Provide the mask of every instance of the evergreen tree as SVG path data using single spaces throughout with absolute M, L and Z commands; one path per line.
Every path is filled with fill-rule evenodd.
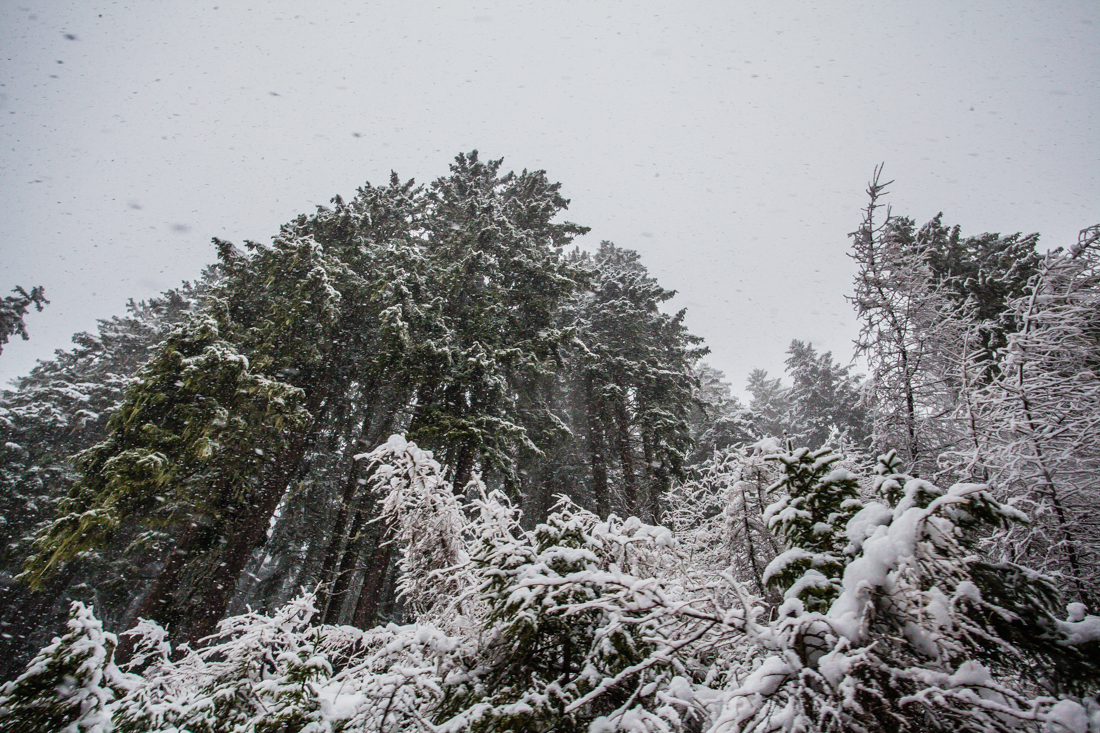
M 856 476 L 848 470 L 833 467 L 841 459 L 827 448 L 811 451 L 806 447 L 772 457 L 782 466 L 782 477 L 769 489 L 779 494 L 779 499 L 765 510 L 764 518 L 768 525 L 787 546 L 787 550 L 777 556 L 763 572 L 763 583 L 781 589 L 788 599 L 797 598 L 808 612 L 826 610 L 840 591 L 840 577 L 846 564 L 844 553 L 847 541 L 843 534 L 844 525 L 863 507 L 858 498 L 858 484 Z
M 762 436 L 779 439 L 787 439 L 795 430 L 792 419 L 792 408 L 789 388 L 784 387 L 780 378 L 769 379 L 765 370 L 755 369 L 749 375 L 746 389 L 752 396 L 749 407 L 757 432 Z
M 870 438 L 869 414 L 861 403 L 860 378 L 850 375 L 850 367 L 843 367 L 833 362 L 831 353 L 818 354 L 811 344 L 793 340 L 788 351 L 787 373 L 793 383 L 786 397 L 791 404 L 793 439 L 796 444 L 819 447 L 824 446 L 834 436 L 844 435 L 851 444 L 866 446 Z
M 0 568 L 11 577 L 17 575 L 31 547 L 35 531 L 56 513 L 57 507 L 72 485 L 74 473 L 69 457 L 105 438 L 109 417 L 119 407 L 128 386 L 164 336 L 198 307 L 218 273 L 209 268 L 198 282 L 188 283 L 147 301 L 127 303 L 127 315 L 99 321 L 97 332 L 74 335 L 74 347 L 38 364 L 28 375 L 15 379 L 14 388 L 0 393 L 0 519 L 8 542 L 0 551 Z M 0 679 L 17 672 L 65 619 L 73 599 L 96 605 L 106 625 L 118 625 L 125 620 L 128 605 L 162 555 L 163 535 L 138 526 L 128 526 L 119 531 L 116 541 L 102 552 L 88 554 L 37 592 L 11 582 L 0 587 Z M 131 554 L 120 551 L 140 536 L 140 550 Z
M 322 621 L 350 620 L 365 627 L 392 611 L 401 576 L 370 488 L 373 468 L 354 458 L 399 432 L 443 458 L 451 485 L 462 487 L 476 474 L 524 499 L 535 521 L 561 491 L 609 508 L 610 482 L 623 478 L 623 502 L 632 512 L 658 517 L 671 482 L 684 475 L 691 446 L 692 365 L 701 351 L 678 315 L 662 314 L 658 306 L 670 298 L 630 252 L 607 245 L 596 258 L 562 257 L 562 251 L 584 228 L 556 221 L 569 203 L 543 172 L 501 173 L 501 161 L 483 162 L 475 152 L 457 157 L 449 175 L 423 187 L 392 176 L 388 186 L 363 186 L 354 197 L 288 223 L 268 246 L 247 241 L 243 250 L 216 239 L 221 279 L 199 309 L 144 354 L 152 360 L 135 377 L 120 381 L 113 409 L 99 413 L 105 431 L 79 447 L 78 470 L 54 521 L 41 529 L 23 578 L 38 584 L 80 572 L 81 563 L 100 555 L 141 557 L 149 582 L 131 585 L 144 596 L 111 605 L 110 614 L 151 617 L 191 642 L 208 635 L 228 608 L 278 608 L 302 585 L 319 588 Z M 596 281 L 613 317 L 598 323 L 579 287 Z
M 201 316 L 172 332 L 154 360 L 144 367 L 121 407 L 111 419 L 109 438 L 77 455 L 75 463 L 81 477 L 60 506 L 59 515 L 39 536 L 23 578 L 36 585 L 59 566 L 104 543 L 122 523 L 137 519 L 151 526 L 178 526 L 176 546 L 147 596 L 142 613 L 167 623 L 188 620 L 222 609 L 208 607 L 209 588 L 183 581 L 189 570 L 202 576 L 213 552 L 223 551 L 231 544 L 232 532 L 258 504 L 265 456 L 286 450 L 286 435 L 305 419 L 300 409 L 301 391 L 252 373 L 248 360 L 222 338 L 213 319 Z
M 61 733 L 109 733 L 114 730 L 108 705 L 132 684 L 115 666 L 112 659 L 116 641 L 114 635 L 104 632 L 101 623 L 89 608 L 78 602 L 73 602 L 67 633 L 42 649 L 21 676 L 0 687 L 0 722 L 7 731 L 57 731 Z
M 637 253 L 604 241 L 595 256 L 578 253 L 575 259 L 591 269 L 590 289 L 571 305 L 569 326 L 575 334 L 573 360 L 568 369 L 578 377 L 576 390 L 582 400 L 596 513 L 612 510 L 613 504 L 607 488 L 611 467 L 616 468 L 622 490 L 622 512 L 657 519 L 663 510 L 663 497 L 674 479 L 683 477 L 692 442 L 688 420 L 695 387 L 692 367 L 706 352 L 699 338 L 688 333 L 683 325 L 684 311 L 669 316 L 658 309 L 676 293 L 663 289 L 641 264 Z
M 11 336 L 19 334 L 23 340 L 29 339 L 25 323 L 25 316 L 32 304 L 40 313 L 48 302 L 44 295 L 44 291 L 41 286 L 33 287 L 30 293 L 20 286 L 16 286 L 12 291 L 17 294 L 13 296 L 6 296 L 0 303 L 0 352 Z
M 836 477 L 816 475 L 806 453 L 785 458 L 793 500 L 783 508 L 799 507 L 798 498 L 815 497 L 819 515 L 850 515 L 844 529 L 828 523 L 812 524 L 807 512 L 790 511 L 781 519 L 786 537 L 807 547 L 788 549 L 782 569 L 793 569 L 792 558 L 816 558 L 796 571 L 783 574 L 786 600 L 775 622 L 751 631 L 763 653 L 754 670 L 732 688 L 711 730 L 832 731 L 976 731 L 1055 730 L 1056 721 L 1085 717 L 1100 676 L 1095 660 L 1098 638 L 1079 607 L 1069 621 L 1059 620 L 1058 595 L 1050 580 L 1015 564 L 983 562 L 973 551 L 981 529 L 1024 518 L 1018 511 L 995 501 L 984 485 L 958 484 L 945 491 L 927 482 L 900 473 L 900 463 L 893 451 L 880 459 L 874 487 L 881 501 L 870 502 L 852 517 L 847 492 L 822 487 Z M 830 602 L 805 604 L 806 589 L 829 588 Z M 820 566 L 832 569 L 827 587 Z
M 692 371 L 698 385 L 694 394 L 695 402 L 690 414 L 689 421 L 694 448 L 689 462 L 690 466 L 699 466 L 714 456 L 715 452 L 725 452 L 729 449 L 755 441 L 758 437 L 752 414 L 731 392 L 731 385 L 724 380 L 724 373 L 700 361 Z

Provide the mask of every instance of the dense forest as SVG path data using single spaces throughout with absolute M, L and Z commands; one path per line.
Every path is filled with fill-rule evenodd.
M 707 349 L 664 304 L 672 298 L 631 251 L 606 241 L 586 252 L 573 243 L 587 228 L 562 220 L 568 202 L 543 171 L 508 172 L 474 152 L 457 156 L 448 175 L 426 185 L 393 177 L 287 223 L 269 244 L 216 242 L 217 260 L 201 277 L 107 320 L 0 393 L 0 729 L 18 731 L 362 732 L 369 731 L 746 731 L 1100 731 L 1100 540 L 1100 226 L 1084 229 L 1077 243 L 1040 253 L 1037 235 L 963 234 L 937 217 L 923 225 L 890 212 L 877 170 L 850 243 L 857 274 L 848 297 L 862 324 L 854 345 L 866 376 L 805 341 L 791 341 L 785 375 L 747 374 L 747 405 L 705 360 Z M 26 335 L 23 316 L 46 303 L 43 289 L 17 290 L 0 313 L 3 336 Z

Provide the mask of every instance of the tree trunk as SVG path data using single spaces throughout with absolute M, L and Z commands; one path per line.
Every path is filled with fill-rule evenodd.
M 342 495 L 341 501 L 326 551 L 319 578 L 316 605 L 327 624 L 328 615 L 327 608 L 334 595 L 333 588 L 338 557 L 346 539 L 355 536 L 355 528 L 349 535 L 345 532 L 352 505 L 361 484 L 359 478 L 360 468 L 354 456 L 364 445 L 370 425 L 369 414 L 363 421 L 360 431 L 360 437 L 348 452 L 350 466 Z M 357 522 L 360 516 L 356 514 Z
M 365 527 L 368 515 L 372 512 L 374 503 L 368 497 L 356 512 L 348 537 L 347 545 L 342 555 L 332 586 L 329 601 L 323 615 L 323 623 L 336 624 L 343 608 L 346 594 L 367 538 L 373 533 Z
M 392 526 L 387 522 L 378 528 L 378 542 L 366 570 L 362 589 L 354 613 L 352 623 L 355 627 L 362 629 L 372 628 L 377 622 L 382 592 L 392 557 L 394 546 L 391 540 Z
M 240 575 L 255 549 L 264 542 L 270 520 L 289 485 L 302 463 L 309 444 L 316 435 L 312 433 L 299 432 L 292 439 L 290 445 L 265 481 L 251 504 L 237 506 L 232 519 L 228 522 L 230 530 L 219 561 L 214 567 L 207 584 L 208 592 L 197 607 L 191 604 L 193 610 L 185 640 L 193 644 L 214 632 L 218 622 L 223 617 L 230 598 L 236 590 Z
M 606 519 L 610 512 L 606 458 L 603 452 L 604 439 L 596 397 L 593 377 L 589 374 L 585 380 L 586 423 L 590 466 L 592 477 L 592 490 L 595 501 L 597 515 L 602 519 Z
M 619 385 L 620 394 L 614 402 L 614 411 L 617 425 L 616 436 L 616 441 L 623 478 L 626 503 L 626 515 L 638 515 L 640 511 L 638 484 L 634 464 L 634 453 L 631 438 L 630 422 L 626 406 L 626 389 Z
M 647 503 L 650 516 L 649 521 L 656 525 L 660 525 L 662 517 L 660 504 L 661 496 L 665 488 L 662 472 L 656 459 L 652 436 L 647 431 L 643 431 L 643 450 L 646 464 L 645 468 L 647 477 Z

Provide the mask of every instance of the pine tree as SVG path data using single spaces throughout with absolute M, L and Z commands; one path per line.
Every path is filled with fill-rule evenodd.
M 568 371 L 577 375 L 577 391 L 582 400 L 596 508 L 617 508 L 606 491 L 610 468 L 615 466 L 622 488 L 621 511 L 657 520 L 663 510 L 663 497 L 674 479 L 683 478 L 692 443 L 688 421 L 695 387 L 692 367 L 706 352 L 699 338 L 688 333 L 683 325 L 684 311 L 671 316 L 661 312 L 658 307 L 676 294 L 661 287 L 641 264 L 637 253 L 604 241 L 595 256 L 575 255 L 581 265 L 591 268 L 590 289 L 571 304 L 569 326 L 575 334 L 573 358 Z
M 749 408 L 755 428 L 759 435 L 782 440 L 792 435 L 795 430 L 792 417 L 793 406 L 790 400 L 790 389 L 783 386 L 780 378 L 769 379 L 766 370 L 754 369 L 749 375 L 746 389 L 752 396 Z
M 753 423 L 752 415 L 731 392 L 731 385 L 724 380 L 724 373 L 700 361 L 692 371 L 698 385 L 694 393 L 694 404 L 690 413 L 689 420 L 694 448 L 688 465 L 698 466 L 713 457 L 716 451 L 724 452 L 731 448 L 754 442 L 759 437 Z
M 144 597 L 109 609 L 118 615 L 146 614 L 194 643 L 208 634 L 228 608 L 277 608 L 301 585 L 320 588 L 323 621 L 349 620 L 368 627 L 393 607 L 398 569 L 370 488 L 370 469 L 354 457 L 400 432 L 442 457 L 447 481 L 460 488 L 476 473 L 545 513 L 558 491 L 585 499 L 622 477 L 631 512 L 657 517 L 671 482 L 684 474 L 690 450 L 691 366 L 701 351 L 683 326 L 683 314 L 663 315 L 657 306 L 671 297 L 629 253 L 609 246 L 602 257 L 603 289 L 632 333 L 582 334 L 580 286 L 600 270 L 561 252 L 584 228 L 556 221 L 569 203 L 543 172 L 501 173 L 501 161 L 481 161 L 476 153 L 457 157 L 449 175 L 423 187 L 392 177 L 388 186 L 364 186 L 351 201 L 340 200 L 285 225 L 268 246 L 246 241 L 243 250 L 216 239 L 221 279 L 198 309 L 147 353 L 150 362 L 116 394 L 116 412 L 92 444 L 80 446 L 76 477 L 54 521 L 41 529 L 23 578 L 39 584 L 58 571 L 79 578 L 82 561 L 129 547 L 134 558 L 146 547 Z M 613 371 L 578 366 L 588 352 L 608 355 Z M 592 475 L 588 485 L 573 485 L 574 477 Z
M 147 596 L 142 613 L 166 623 L 222 611 L 216 605 L 209 610 L 206 588 L 182 581 L 189 567 L 201 576 L 204 572 L 192 562 L 201 557 L 200 565 L 210 562 L 210 551 L 225 551 L 236 524 L 246 520 L 264 489 L 261 477 L 266 455 L 285 450 L 287 434 L 304 421 L 299 390 L 255 374 L 244 356 L 221 337 L 216 322 L 201 315 L 173 332 L 152 361 L 144 367 L 110 424 L 108 439 L 78 455 L 75 465 L 82 476 L 61 504 L 59 515 L 39 536 L 23 577 L 36 585 L 59 566 L 104 543 L 122 523 L 136 519 L 150 526 L 174 526 L 182 530 L 175 548 Z
M 11 576 L 17 575 L 31 547 L 35 531 L 55 514 L 59 503 L 70 489 L 75 476 L 69 457 L 106 438 L 108 421 L 138 371 L 167 333 L 199 306 L 218 274 L 210 267 L 196 283 L 187 283 L 147 301 L 127 303 L 127 315 L 99 321 L 96 331 L 73 336 L 74 347 L 42 362 L 0 395 L 0 516 L 7 542 L 0 552 L 0 567 Z M 111 547 L 86 555 L 36 593 L 18 583 L 0 587 L 0 678 L 10 677 L 23 667 L 36 650 L 49 640 L 57 625 L 63 624 L 73 599 L 95 605 L 107 627 L 124 623 L 127 607 L 161 557 L 164 535 L 135 524 L 121 529 Z M 121 550 L 140 538 L 138 550 L 127 554 Z
M 787 373 L 793 383 L 787 396 L 791 404 L 793 433 L 791 437 L 796 444 L 822 448 L 835 435 L 842 435 L 853 445 L 867 445 L 870 438 L 869 422 L 871 417 L 861 403 L 861 378 L 850 375 L 850 367 L 843 367 L 833 362 L 831 351 L 819 355 L 811 344 L 793 340 L 788 351 Z

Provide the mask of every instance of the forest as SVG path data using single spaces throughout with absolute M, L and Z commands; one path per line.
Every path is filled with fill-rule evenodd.
M 964 234 L 938 216 L 923 225 L 890 211 L 880 168 L 875 170 L 849 242 L 856 273 L 848 297 L 861 325 L 852 361 L 793 339 L 783 375 L 747 374 L 747 403 L 706 359 L 708 350 L 634 251 L 605 241 L 589 252 L 574 243 L 588 229 L 563 219 L 569 202 L 544 171 L 509 172 L 474 152 L 456 156 L 449 174 L 425 185 L 392 177 L 288 222 L 268 244 L 214 240 L 218 259 L 198 278 L 104 321 L 0 393 L 0 724 L 3 731 L 253 733 L 680 731 L 702 733 L 958 731 L 1100 733 L 1100 459 L 1100 225 L 1084 228 L 1077 241 L 1040 252 L 1038 235 Z M 46 304 L 47 283 L 7 298 L 0 312 L 4 343 Z

